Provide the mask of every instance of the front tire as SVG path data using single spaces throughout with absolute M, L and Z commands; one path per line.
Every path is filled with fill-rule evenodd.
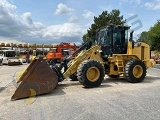
M 146 75 L 146 67 L 144 63 L 140 60 L 130 60 L 126 63 L 125 70 L 125 75 L 128 81 L 132 83 L 138 83 L 143 81 Z
M 88 88 L 97 87 L 101 84 L 104 79 L 104 75 L 105 75 L 103 66 L 102 65 L 102 64 L 95 60 L 85 60 L 84 62 L 80 64 L 77 71 L 77 76 L 79 77 L 77 77 L 80 83 L 82 83 L 84 87 Z

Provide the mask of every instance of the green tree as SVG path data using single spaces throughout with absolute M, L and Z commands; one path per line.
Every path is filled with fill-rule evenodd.
M 83 36 L 83 40 L 84 42 L 92 37 L 94 37 L 96 34 L 96 30 L 102 27 L 106 26 L 110 24 L 120 25 L 124 25 L 125 21 L 126 20 L 124 20 L 122 15 L 120 15 L 120 11 L 118 10 L 113 10 L 109 13 L 108 11 L 103 11 L 102 14 L 101 14 L 97 17 L 94 16 L 94 23 L 90 25 L 92 26 L 88 29 L 86 34 L 84 35 Z
M 150 28 L 150 30 L 148 32 L 148 38 L 150 42 L 149 42 L 151 46 L 152 51 L 153 50 L 157 50 L 160 51 L 160 21 L 159 19 L 155 25 L 154 23 L 154 26 Z
M 137 41 L 142 42 L 149 44 L 150 44 L 150 42 L 148 36 L 148 32 L 147 31 L 143 31 L 140 35 L 139 40 Z

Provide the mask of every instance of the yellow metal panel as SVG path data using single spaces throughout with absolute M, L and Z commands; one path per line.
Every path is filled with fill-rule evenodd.
M 22 47 L 22 44 L 18 44 L 18 47 Z
M 118 75 L 118 73 L 119 75 L 118 70 L 114 70 L 115 63 L 111 63 L 110 66 L 110 70 L 108 75 Z
M 42 48 L 42 45 L 41 44 L 37 44 L 36 47 L 38 48 Z
M 28 47 L 28 44 L 24 44 L 24 47 Z
M 10 43 L 6 43 L 5 47 L 6 45 L 6 47 L 10 47 Z
M 35 44 L 31 44 L 30 47 L 35 48 L 37 46 Z
M 79 65 L 85 60 L 89 59 L 93 59 L 99 61 L 102 65 L 103 63 L 103 61 L 99 52 L 100 48 L 101 50 L 100 46 L 96 45 L 94 47 L 93 45 L 90 49 L 82 51 L 73 61 L 67 70 L 68 71 L 65 71 L 63 75 L 64 75 L 64 78 L 66 78 L 70 76 L 72 74 L 76 72 Z
M 17 47 L 17 44 L 13 44 L 13 47 Z
M 128 43 L 127 50 L 127 54 L 133 54 L 132 51 L 133 50 L 132 47 L 132 42 L 130 40 Z
M 5 43 L 1 43 L 1 46 L 4 47 L 5 47 Z
M 50 46 L 53 48 L 58 47 L 58 45 L 54 44 Z
M 51 45 L 46 45 L 48 44 L 44 45 L 44 48 L 49 48 L 50 46 Z

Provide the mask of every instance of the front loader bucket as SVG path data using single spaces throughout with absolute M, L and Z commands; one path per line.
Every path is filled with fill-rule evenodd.
M 58 77 L 56 72 L 50 68 L 46 61 L 42 58 L 38 58 L 33 61 L 26 70 L 26 72 L 20 77 L 21 82 L 15 92 L 11 99 L 11 100 L 15 100 L 23 98 L 31 97 L 36 96 L 42 94 L 51 92 L 54 88 L 55 89 L 58 84 Z
M 17 81 L 17 83 L 21 82 L 27 75 L 27 72 L 28 74 L 30 70 L 34 68 L 32 67 L 34 67 L 38 64 L 35 64 L 37 60 L 38 59 L 34 59 L 24 72 Z

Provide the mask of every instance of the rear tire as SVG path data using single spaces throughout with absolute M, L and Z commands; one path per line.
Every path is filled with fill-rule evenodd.
M 84 62 L 79 65 L 77 72 L 78 79 L 80 83 L 82 83 L 84 87 L 88 88 L 97 87 L 101 84 L 104 79 L 104 75 L 105 75 L 103 66 L 97 61 L 95 60 L 85 60 Z
M 132 83 L 138 83 L 143 81 L 146 75 L 146 67 L 144 63 L 140 60 L 130 60 L 126 63 L 125 70 L 125 75 L 128 81 Z

